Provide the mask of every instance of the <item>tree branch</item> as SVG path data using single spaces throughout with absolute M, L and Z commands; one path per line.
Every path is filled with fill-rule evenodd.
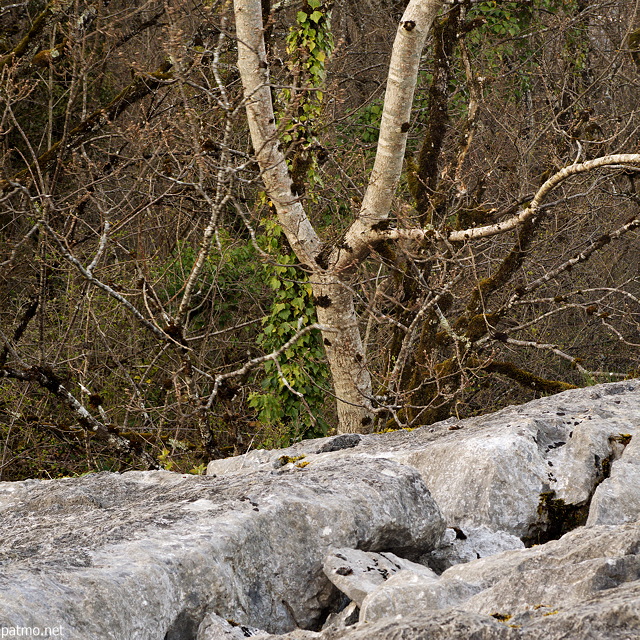
M 562 169 L 546 181 L 538 190 L 528 207 L 512 217 L 505 221 L 486 226 L 451 232 L 447 238 L 451 241 L 462 241 L 488 237 L 506 232 L 513 229 L 536 215 L 545 197 L 555 188 L 569 177 L 590 171 L 598 168 L 619 165 L 640 165 L 640 154 L 617 154 L 600 157 L 583 163 L 571 165 Z
M 65 139 L 57 142 L 49 149 L 38 157 L 33 164 L 17 173 L 13 178 L 6 180 L 0 178 L 0 194 L 18 185 L 26 183 L 33 174 L 36 163 L 42 171 L 48 168 L 63 154 L 79 146 L 91 138 L 100 129 L 115 119 L 128 108 L 154 91 L 172 78 L 170 71 L 172 64 L 168 59 L 155 71 L 149 74 L 138 75 L 134 81 L 124 89 L 105 107 L 95 111 L 91 115 L 69 132 Z
M 51 2 L 37 15 L 26 34 L 10 52 L 0 57 L 0 71 L 9 64 L 14 62 L 25 54 L 28 50 L 30 45 L 33 41 L 43 30 L 51 17 L 57 15 L 62 18 L 63 11 L 67 6 L 73 3 L 69 0 L 63 2 Z
M 0 367 L 0 378 L 11 378 L 24 381 L 35 382 L 59 398 L 74 411 L 78 418 L 78 422 L 86 431 L 94 433 L 98 439 L 106 443 L 120 453 L 126 453 L 143 462 L 148 469 L 157 469 L 161 467 L 154 458 L 123 435 L 114 427 L 108 427 L 93 417 L 89 412 L 64 386 L 53 370 L 45 366 L 33 366 L 25 369 L 16 369 L 12 367 Z
M 329 266 L 334 266 L 340 271 L 360 262 L 370 251 L 373 231 L 383 226 L 389 215 L 394 194 L 402 172 L 414 94 L 422 51 L 433 23 L 443 4 L 442 0 L 410 0 L 398 27 L 390 63 L 375 163 L 358 217 L 346 233 L 343 244 L 348 250 L 336 249 L 330 259 Z

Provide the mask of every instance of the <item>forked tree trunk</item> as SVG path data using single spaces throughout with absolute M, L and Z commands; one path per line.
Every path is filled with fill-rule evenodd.
M 323 246 L 294 190 L 284 155 L 279 144 L 269 82 L 269 69 L 264 42 L 261 0 L 234 0 L 234 6 L 238 44 L 238 65 L 244 91 L 247 115 L 253 146 L 267 192 L 276 209 L 279 221 L 296 256 L 310 271 L 319 323 L 323 326 L 323 338 L 337 401 L 338 433 L 367 432 L 373 422 L 371 377 L 367 368 L 349 278 L 368 254 L 380 223 L 389 216 L 392 200 L 401 172 L 420 57 L 429 31 L 443 0 L 410 0 L 397 32 L 391 60 L 376 159 L 362 207 L 340 247 L 335 247 L 324 260 L 318 260 Z

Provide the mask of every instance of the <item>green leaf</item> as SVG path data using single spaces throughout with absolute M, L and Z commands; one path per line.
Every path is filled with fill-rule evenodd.
M 313 9 L 316 9 L 320 7 L 321 5 L 321 1 L 319 0 L 307 0 L 307 5 Z
M 302 24 L 307 21 L 308 16 L 306 12 L 300 11 L 299 11 L 296 18 L 299 23 Z
M 323 16 L 322 12 L 315 10 L 309 17 L 313 22 L 318 23 Z

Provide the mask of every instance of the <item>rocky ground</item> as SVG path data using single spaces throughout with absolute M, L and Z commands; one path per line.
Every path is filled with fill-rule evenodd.
M 585 638 L 640 639 L 640 436 L 640 381 L 627 381 L 565 392 L 493 414 L 462 421 L 452 420 L 415 430 L 368 436 L 347 435 L 300 443 L 284 451 L 260 451 L 210 463 L 206 477 L 165 472 L 101 473 L 74 479 L 0 483 L 0 629 L 59 627 L 64 639 L 230 640 L 244 638 L 383 640 Z

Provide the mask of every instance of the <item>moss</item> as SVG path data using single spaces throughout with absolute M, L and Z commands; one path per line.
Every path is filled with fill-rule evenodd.
M 640 29 L 637 29 L 629 33 L 627 40 L 627 45 L 629 50 L 631 50 L 631 54 L 634 62 L 636 66 L 640 68 Z
M 488 209 L 481 206 L 471 208 L 464 208 L 459 210 L 456 214 L 453 226 L 455 230 L 461 230 L 491 224 L 495 221 L 493 209 Z
M 498 613 L 496 612 L 497 613 L 492 613 L 491 616 L 492 617 L 501 622 L 506 622 L 512 618 L 513 616 L 509 614 Z
M 620 433 L 609 438 L 610 441 L 617 442 L 621 444 L 626 447 L 630 443 L 632 436 L 631 434 Z
M 303 461 L 295 464 L 295 467 L 299 468 L 303 468 L 309 465 L 311 463 L 308 461 Z
M 490 313 L 488 314 L 479 314 L 474 316 L 468 320 L 466 330 L 466 336 L 469 340 L 474 341 L 486 334 L 490 326 L 494 324 L 499 320 L 499 315 Z
M 539 392 L 548 393 L 558 393 L 566 390 L 578 388 L 574 385 L 562 381 L 546 379 L 518 367 L 514 364 L 510 362 L 498 361 L 493 361 L 484 367 L 485 371 L 503 375 L 515 381 L 521 385 Z
M 306 457 L 305 455 L 295 456 L 289 456 L 283 455 L 278 458 L 274 466 L 279 467 L 283 467 L 289 464 L 293 464 L 298 462 Z
M 458 33 L 461 20 L 461 5 L 457 4 L 433 25 L 433 77 L 427 93 L 426 129 L 417 160 L 417 171 L 408 184 L 416 189 L 412 191 L 421 225 L 432 221 L 433 213 L 447 207 L 444 202 L 435 203 L 442 198 L 436 196 L 440 171 L 440 158 L 450 121 L 449 104 L 453 66 L 452 61 L 458 41 Z
M 520 268 L 527 254 L 535 233 L 538 221 L 529 219 L 519 226 L 516 240 L 510 252 L 504 259 L 496 270 L 488 277 L 480 280 L 472 293 L 466 310 L 469 315 L 477 312 L 492 294 L 506 285 Z
M 392 418 L 388 422 L 386 427 L 376 432 L 378 434 L 390 433 L 400 431 L 406 431 L 408 432 L 413 431 L 418 427 L 399 427 Z

